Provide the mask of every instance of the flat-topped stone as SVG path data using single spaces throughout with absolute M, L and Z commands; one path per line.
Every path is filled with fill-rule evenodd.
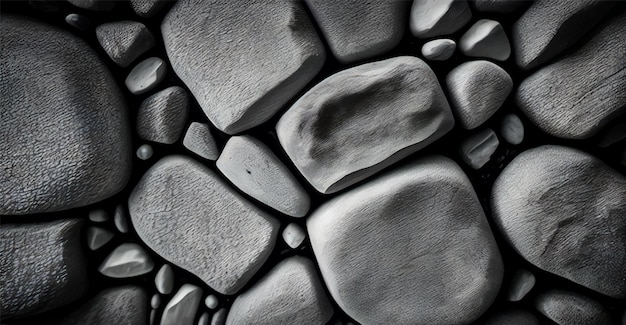
M 126 67 L 141 55 L 154 46 L 155 40 L 152 34 L 145 25 L 139 22 L 125 20 L 103 24 L 96 27 L 96 34 L 98 41 L 109 57 L 117 64 L 123 67 Z

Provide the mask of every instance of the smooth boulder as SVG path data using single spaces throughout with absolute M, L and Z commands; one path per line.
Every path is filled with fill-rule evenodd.
M 147 324 L 148 320 L 148 295 L 143 287 L 126 285 L 128 286 L 115 287 L 109 288 L 102 291 L 72 312 L 68 315 L 63 317 L 59 324 L 62 325 L 80 325 L 84 324 L 97 325 L 126 324 Z

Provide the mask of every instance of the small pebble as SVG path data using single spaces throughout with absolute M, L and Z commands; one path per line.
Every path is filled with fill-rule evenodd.
M 223 325 L 226 323 L 226 319 L 228 314 L 228 310 L 226 308 L 222 308 L 215 312 L 211 320 L 211 325 Z
M 94 251 L 100 248 L 108 243 L 114 236 L 112 232 L 106 229 L 98 227 L 89 227 L 87 230 L 87 242 L 90 249 Z
M 178 86 L 171 86 L 152 95 L 143 101 L 138 109 L 136 129 L 140 138 L 144 140 L 166 144 L 172 144 L 178 140 L 182 133 L 187 120 L 189 99 L 186 91 L 182 88 Z
M 289 223 L 285 228 L 282 233 L 283 239 L 292 249 L 298 248 L 302 243 L 306 237 L 306 233 L 302 227 L 295 223 Z
M 68 14 L 65 18 L 66 23 L 70 24 L 69 25 L 82 31 L 88 30 L 90 27 L 90 21 L 84 16 L 77 14 L 71 13 L 73 14 Z
M 216 308 L 218 306 L 219 302 L 218 298 L 214 295 L 208 295 L 205 300 L 205 304 L 207 307 L 208 308 L 212 310 Z
M 127 216 L 123 205 L 119 204 L 116 208 L 114 215 L 114 223 L 116 227 L 120 233 L 126 233 L 129 231 L 129 227 L 127 219 Z
M 140 245 L 133 243 L 126 243 L 122 244 L 112 251 L 102 263 L 98 269 L 103 275 L 114 278 L 127 278 L 142 275 L 150 272 L 154 267 L 154 263 L 151 258 Z
M 137 95 L 142 94 L 156 87 L 165 77 L 167 70 L 166 63 L 161 59 L 157 57 L 152 57 L 146 59 L 135 66 L 131 71 L 125 81 L 126 86 L 132 94 Z
M 460 150 L 462 159 L 469 165 L 476 170 L 482 167 L 490 160 L 491 156 L 496 150 L 499 144 L 498 138 L 497 137 L 493 130 L 487 128 L 469 137 L 462 142 Z
M 151 305 L 152 309 L 157 309 L 160 305 L 161 301 L 160 296 L 158 293 L 155 293 L 152 297 L 151 301 Z
M 536 280 L 534 275 L 529 270 L 524 269 L 517 270 L 512 279 L 510 289 L 509 287 L 508 300 L 515 302 L 522 300 L 530 290 L 534 287 Z
M 196 314 L 198 309 L 202 294 L 202 289 L 194 285 L 188 284 L 184 284 L 171 299 L 165 307 L 161 319 L 161 325 L 193 325 Z
M 511 50 L 508 38 L 503 28 L 497 21 L 486 19 L 481 19 L 474 24 L 460 39 L 459 46 L 461 52 L 470 57 L 480 57 L 489 58 L 501 61 L 507 60 L 510 56 Z
M 151 158 L 153 154 L 153 150 L 151 146 L 148 144 L 143 144 L 137 149 L 136 154 L 139 159 L 143 160 L 147 160 Z
M 154 310 L 151 310 L 150 315 L 150 324 L 153 325 L 156 323 L 156 310 L 152 309 Z
M 110 219 L 106 211 L 102 209 L 96 209 L 98 210 L 93 210 L 89 212 L 89 220 L 91 220 L 93 222 L 104 222 Z
M 424 44 L 421 50 L 422 55 L 428 60 L 439 61 L 444 61 L 450 58 L 454 53 L 456 49 L 456 42 L 450 39 L 436 39 L 428 42 Z
M 219 150 L 212 135 L 211 134 L 209 124 L 207 123 L 192 122 L 187 130 L 183 140 L 184 147 L 190 151 L 203 158 L 210 160 L 216 160 L 219 156 Z
M 109 22 L 96 27 L 96 33 L 97 39 L 100 44 L 112 61 L 122 67 L 126 67 L 143 54 L 155 45 L 155 38 L 145 25 L 139 22 L 125 20 L 123 21 Z
M 509 114 L 504 117 L 502 121 L 501 132 L 502 136 L 507 142 L 511 144 L 516 145 L 520 144 L 523 140 L 524 136 L 524 127 L 522 122 L 518 116 L 514 114 Z
M 210 314 L 208 312 L 204 312 L 199 319 L 198 324 L 199 325 L 209 325 L 210 319 Z
M 157 273 L 155 277 L 155 285 L 158 291 L 162 294 L 166 295 L 171 293 L 173 289 L 174 285 L 174 273 L 172 267 L 168 264 L 164 264 Z

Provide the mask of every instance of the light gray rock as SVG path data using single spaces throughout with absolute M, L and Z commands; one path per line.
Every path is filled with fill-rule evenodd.
M 440 61 L 444 61 L 450 58 L 454 53 L 456 49 L 456 41 L 449 39 L 438 39 L 427 42 L 422 46 L 421 52 L 424 57 L 429 60 Z
M 465 163 L 469 165 L 474 169 L 480 169 L 490 160 L 492 155 L 496 150 L 499 145 L 499 140 L 493 130 L 486 128 L 477 133 L 473 134 L 465 139 L 461 142 L 460 151 L 461 157 Z
M 105 210 L 101 209 L 97 209 L 89 211 L 88 217 L 90 221 L 94 222 L 99 223 L 105 222 L 109 220 L 109 216 L 107 212 Z
M 218 298 L 214 295 L 211 294 L 205 298 L 205 303 L 206 307 L 212 310 L 216 308 L 218 306 L 219 302 Z
M 130 127 L 127 114 L 127 107 L 111 73 L 93 50 L 83 41 L 69 32 L 47 25 L 3 13 L 0 23 L 0 69 L 2 77 L 0 90 L 0 171 L 0 215 L 19 215 L 60 211 L 88 205 L 106 199 L 123 189 L 129 178 L 131 167 Z
M 500 61 L 505 61 L 510 57 L 511 50 L 508 38 L 502 26 L 497 21 L 486 19 L 482 19 L 476 22 L 469 30 L 464 33 L 459 42 L 459 47 L 462 53 L 471 57 L 480 57 L 489 58 Z
M 626 74 L 624 49 L 626 45 L 626 13 L 622 13 L 610 20 L 594 34 L 592 38 L 576 50 L 559 60 L 537 71 L 525 79 L 517 89 L 516 101 L 521 110 L 527 115 L 532 122 L 545 132 L 558 137 L 572 139 L 580 139 L 589 137 L 595 133 L 609 120 L 624 110 L 626 106 Z
M 211 133 L 208 123 L 192 122 L 186 132 L 183 140 L 183 144 L 186 149 L 205 159 L 212 160 L 216 160 L 219 156 L 219 150 Z
M 551 290 L 541 294 L 535 299 L 535 306 L 539 312 L 554 322 L 560 325 L 609 325 L 613 324 L 610 313 L 599 303 L 592 299 L 576 293 L 559 290 Z
M 266 1 L 262 0 L 246 1 L 245 5 L 236 1 L 209 0 L 205 1 L 182 0 L 177 2 L 164 19 L 161 28 L 167 53 L 175 72 L 187 86 L 209 119 L 218 129 L 229 134 L 235 134 L 265 122 L 308 83 L 320 70 L 325 60 L 324 48 L 300 2 L 287 0 Z
M 349 0 L 305 0 L 329 45 L 330 49 L 336 58 L 342 63 L 347 63 L 370 58 L 384 53 L 395 47 L 402 39 L 407 21 L 406 14 L 409 3 L 405 1 L 371 1 Z
M 124 206 L 120 204 L 116 208 L 114 215 L 114 223 L 117 229 L 120 233 L 126 233 L 129 231 L 129 227 L 126 212 Z
M 156 293 L 152 296 L 150 304 L 152 309 L 156 309 L 160 306 L 161 300 L 160 295 L 157 293 Z
M 187 93 L 184 89 L 178 86 L 172 86 L 156 93 L 143 101 L 139 107 L 137 119 L 137 132 L 140 138 L 150 141 L 167 144 L 172 144 L 180 138 L 187 120 L 189 101 Z
M 522 310 L 518 310 L 515 309 L 511 310 L 507 310 L 499 312 L 488 318 L 484 324 L 485 325 L 540 325 L 538 318 L 532 313 L 528 311 Z
M 302 227 L 295 223 L 290 223 L 284 228 L 282 235 L 284 241 L 287 245 L 293 249 L 298 248 L 302 244 L 306 237 L 306 232 Z
M 423 148 L 447 133 L 454 126 L 454 120 L 448 103 L 433 71 L 421 60 L 415 57 L 403 56 L 365 64 L 336 73 L 316 85 L 304 95 L 281 117 L 276 127 L 278 138 L 282 146 L 297 168 L 315 189 L 323 193 L 331 193 L 341 190 L 374 174 L 401 159 Z
M 161 319 L 160 325 L 194 325 L 194 321 L 202 296 L 202 289 L 194 285 L 188 284 L 184 284 L 171 299 L 165 307 Z
M 228 309 L 224 308 L 220 308 L 216 313 L 214 313 L 212 318 L 211 319 L 211 325 L 225 325 L 227 316 L 228 314 Z
M 99 272 L 106 276 L 114 278 L 128 278 L 146 274 L 152 271 L 154 267 L 154 263 L 151 258 L 141 246 L 135 243 L 124 243 L 113 250 L 105 259 L 101 264 L 98 269 Z
M 89 227 L 87 230 L 87 242 L 89 249 L 93 250 L 97 250 L 108 243 L 115 236 L 112 232 L 106 229 L 99 227 Z
M 469 324 L 484 312 L 496 297 L 502 280 L 503 266 L 499 251 L 488 223 L 471 183 L 458 165 L 448 158 L 434 156 L 415 161 L 392 170 L 364 184 L 333 198 L 314 211 L 307 221 L 309 238 L 326 286 L 336 302 L 350 317 L 363 324 Z
M 109 57 L 117 64 L 123 67 L 126 67 L 141 55 L 154 46 L 155 40 L 151 32 L 147 29 L 145 25 L 139 22 L 125 20 L 121 21 L 106 23 L 96 27 L 96 34 L 98 41 Z
M 98 11 L 107 11 L 112 10 L 115 4 L 115 1 L 107 0 L 67 0 L 68 2 L 77 7 L 84 9 Z
M 470 8 L 466 0 L 414 0 L 411 10 L 410 17 L 410 29 L 413 35 L 419 38 L 428 38 L 451 34 L 457 31 L 467 24 L 472 16 Z
M 506 239 L 521 256 L 536 266 L 608 296 L 619 298 L 626 298 L 626 279 L 623 274 L 626 267 L 626 219 L 622 217 L 626 211 L 626 177 L 587 153 L 566 147 L 546 145 L 523 152 L 504 169 L 493 185 L 492 196 L 492 212 L 494 220 Z
M 509 289 L 507 299 L 510 301 L 516 302 L 522 300 L 527 294 L 534 286 L 536 281 L 535 277 L 533 273 L 525 269 L 518 269 L 513 276 Z
M 226 320 L 226 325 L 251 324 L 319 324 L 326 324 L 333 315 L 333 308 L 325 293 L 312 261 L 307 258 L 299 256 L 294 256 L 281 261 L 262 278 L 249 289 L 238 296 L 231 307 Z
M 0 228 L 0 265 L 2 286 L 0 284 L 0 311 L 3 321 L 8 321 L 15 317 L 32 316 L 39 313 L 66 305 L 85 295 L 88 286 L 87 271 L 87 263 L 81 248 L 81 228 L 83 223 L 82 219 L 68 219 L 42 223 L 12 224 L 4 222 Z
M 609 12 L 616 2 L 599 0 L 576 0 L 566 1 L 536 0 L 513 25 L 511 37 L 515 53 L 516 64 L 523 69 L 532 69 L 539 66 L 555 57 L 573 45 L 602 20 Z
M 491 62 L 483 60 L 477 60 L 463 63 L 449 72 L 446 78 L 446 83 L 452 108 L 458 121 L 464 129 L 473 129 L 479 126 L 492 116 L 503 104 L 513 89 L 513 83 L 512 79 L 506 71 L 497 65 Z
M 166 295 L 171 293 L 174 287 L 174 273 L 172 267 L 168 264 L 164 264 L 157 273 L 155 277 L 155 285 L 158 291 L 162 294 Z
M 82 15 L 71 13 L 73 14 L 68 14 L 65 18 L 66 23 L 73 27 L 78 29 L 82 31 L 84 31 L 88 30 L 91 26 L 89 19 Z
M 532 2 L 524 0 L 473 0 L 474 9 L 480 12 L 496 13 L 505 14 L 520 10 L 522 8 Z
M 310 206 L 310 197 L 290 171 L 270 149 L 260 141 L 250 136 L 243 135 L 231 137 L 226 144 L 216 164 L 221 173 L 237 187 L 245 193 L 280 212 L 293 217 L 304 217 L 308 211 Z
M 129 200 L 129 209 L 132 223 L 140 238 L 154 251 L 165 259 L 197 276 L 213 289 L 223 294 L 233 294 L 240 290 L 261 266 L 270 254 L 275 244 L 280 222 L 242 197 L 215 173 L 203 165 L 187 157 L 181 156 L 169 156 L 160 160 L 146 172 L 131 194 Z
M 518 116 L 514 114 L 507 114 L 502 121 L 501 130 L 501 134 L 504 139 L 509 143 L 514 145 L 518 145 L 523 141 L 524 137 L 524 127 L 522 122 Z
M 157 57 L 150 57 L 137 64 L 130 72 L 125 81 L 126 86 L 131 93 L 135 95 L 140 95 L 156 87 L 164 78 L 167 71 L 166 63 L 161 59 Z
M 136 154 L 137 157 L 142 160 L 147 160 L 151 158 L 153 154 L 153 148 L 148 144 L 143 144 L 137 149 Z
M 138 16 L 146 18 L 150 18 L 156 15 L 167 2 L 168 1 L 162 0 L 130 0 L 130 3 L 133 10 Z
M 138 286 L 122 286 L 105 289 L 89 300 L 83 305 L 66 316 L 60 321 L 59 325 L 82 325 L 86 324 L 95 325 L 130 324 L 146 324 L 148 320 L 148 296 L 144 289 Z

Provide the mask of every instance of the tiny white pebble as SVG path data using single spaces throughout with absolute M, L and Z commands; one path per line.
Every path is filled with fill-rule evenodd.
M 139 159 L 146 160 L 150 159 L 153 154 L 153 150 L 151 146 L 147 144 L 143 144 L 137 149 L 136 154 Z
M 110 218 L 109 217 L 106 211 L 101 209 L 96 209 L 98 210 L 93 210 L 89 212 L 89 219 L 93 222 L 103 222 L 108 220 Z
M 218 306 L 219 302 L 217 297 L 214 295 L 210 295 L 206 297 L 205 301 L 205 305 L 210 309 L 214 309 Z
M 305 232 L 302 227 L 295 223 L 290 223 L 283 231 L 282 236 L 284 241 L 293 249 L 297 248 L 301 245 L 304 240 L 306 236 Z
M 198 324 L 199 325 L 209 325 L 209 323 L 210 317 L 208 312 L 204 312 L 199 319 Z

